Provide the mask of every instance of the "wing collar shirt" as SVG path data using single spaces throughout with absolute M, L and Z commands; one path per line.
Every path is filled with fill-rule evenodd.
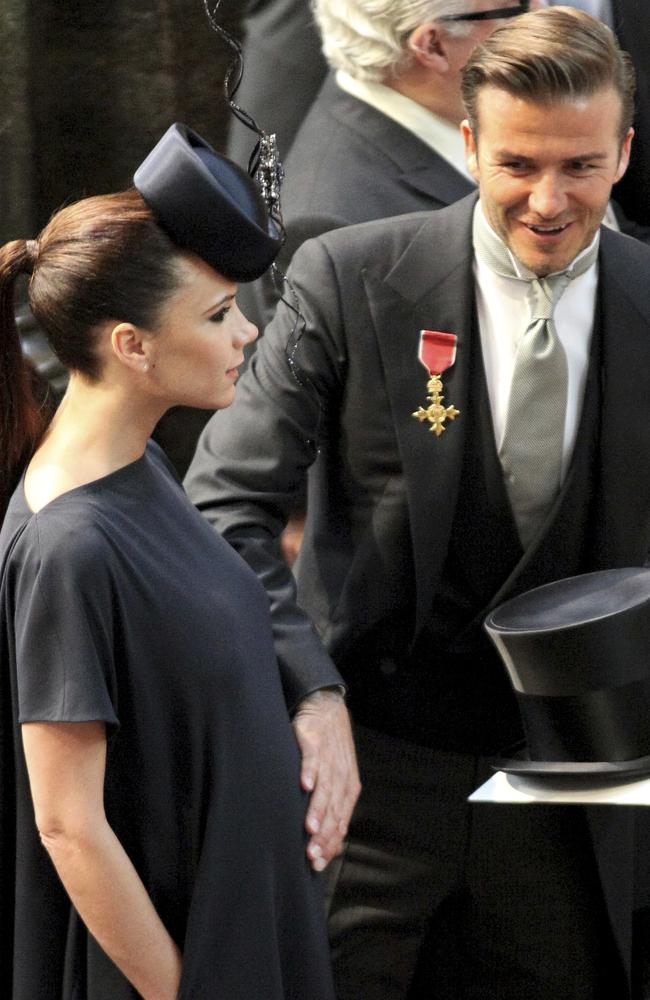
M 373 107 L 410 131 L 439 155 L 464 176 L 473 181 L 466 164 L 463 140 L 459 127 L 436 115 L 415 101 L 390 87 L 374 82 L 356 79 L 339 69 L 336 74 L 337 85 L 344 91 Z
M 477 308 L 482 350 L 496 444 L 499 450 L 504 435 L 508 401 L 518 346 L 529 322 L 526 285 L 517 279 L 496 274 L 474 256 Z M 598 278 L 598 262 L 570 282 L 556 306 L 554 317 L 556 330 L 566 353 L 568 368 L 568 390 L 563 445 L 562 479 L 566 474 L 573 451 L 583 399 L 594 323 Z M 535 276 L 511 255 L 515 269 L 523 278 Z M 576 259 L 587 253 L 590 248 L 586 248 Z M 597 232 L 593 243 L 600 240 Z

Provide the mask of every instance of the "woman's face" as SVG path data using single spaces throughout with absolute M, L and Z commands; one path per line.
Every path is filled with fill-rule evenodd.
M 188 255 L 180 260 L 182 279 L 177 290 L 162 308 L 156 334 L 147 344 L 147 383 L 154 394 L 170 405 L 182 405 L 210 409 L 229 407 L 234 398 L 238 367 L 244 359 L 243 347 L 257 338 L 257 328 L 243 317 L 235 302 L 236 284 L 221 276 L 197 256 Z

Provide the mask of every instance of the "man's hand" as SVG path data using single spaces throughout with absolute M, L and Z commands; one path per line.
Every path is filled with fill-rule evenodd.
M 312 793 L 305 826 L 310 836 L 307 853 L 315 870 L 322 871 L 333 857 L 340 853 L 353 809 L 361 789 L 349 716 L 341 693 L 328 689 L 313 692 L 301 702 L 293 721 L 293 726 L 302 756 L 301 786 Z

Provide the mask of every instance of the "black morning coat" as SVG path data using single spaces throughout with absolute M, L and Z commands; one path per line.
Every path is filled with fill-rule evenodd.
M 253 567 L 264 582 L 271 599 L 276 644 L 287 700 L 292 705 L 312 689 L 338 681 L 335 665 L 363 646 L 364 636 L 414 591 L 414 641 L 426 626 L 446 557 L 457 502 L 464 451 L 463 415 L 472 405 L 469 390 L 469 341 L 475 322 L 471 224 L 475 194 L 448 208 L 341 229 L 304 245 L 293 259 L 292 275 L 307 325 L 295 357 L 301 367 L 296 376 L 286 362 L 285 348 L 292 318 L 281 305 L 239 387 L 235 405 L 212 418 L 201 439 L 186 483 L 191 498 Z M 650 248 L 602 227 L 599 262 L 601 430 L 594 463 L 590 502 L 594 515 L 587 556 L 578 571 L 645 564 L 650 544 Z M 629 972 L 633 885 L 631 810 L 598 810 L 589 816 L 605 898 L 623 961 Z M 425 396 L 426 374 L 418 358 L 419 331 L 424 328 L 455 333 L 458 339 L 457 361 L 444 377 L 446 400 L 460 409 L 461 417 L 438 439 L 410 415 Z M 291 507 L 292 494 L 316 458 L 310 477 L 309 516 L 297 572 L 299 608 L 293 576 L 278 557 L 275 541 Z M 527 580 L 526 569 L 544 550 L 544 532 L 492 599 L 494 604 L 538 581 Z M 558 579 L 577 570 L 562 554 L 550 571 Z M 546 525 L 560 533 L 555 508 Z

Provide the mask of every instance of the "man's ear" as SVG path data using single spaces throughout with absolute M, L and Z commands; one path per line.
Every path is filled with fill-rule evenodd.
M 147 371 L 149 367 L 148 351 L 149 351 L 148 339 L 144 331 L 130 323 L 120 322 L 113 327 L 110 339 L 113 352 L 119 361 L 131 369 L 141 371 Z
M 407 47 L 418 64 L 428 69 L 434 69 L 441 73 L 446 73 L 449 69 L 449 63 L 445 47 L 444 34 L 436 23 L 430 22 L 419 25 L 412 31 L 407 41 Z
M 464 143 L 466 162 L 469 170 L 478 184 L 479 178 L 477 143 L 474 134 L 467 119 L 461 122 L 460 127 Z
M 616 171 L 614 183 L 618 182 L 622 178 L 626 171 L 629 163 L 632 142 L 634 135 L 634 128 L 629 128 L 621 147 L 618 166 Z

